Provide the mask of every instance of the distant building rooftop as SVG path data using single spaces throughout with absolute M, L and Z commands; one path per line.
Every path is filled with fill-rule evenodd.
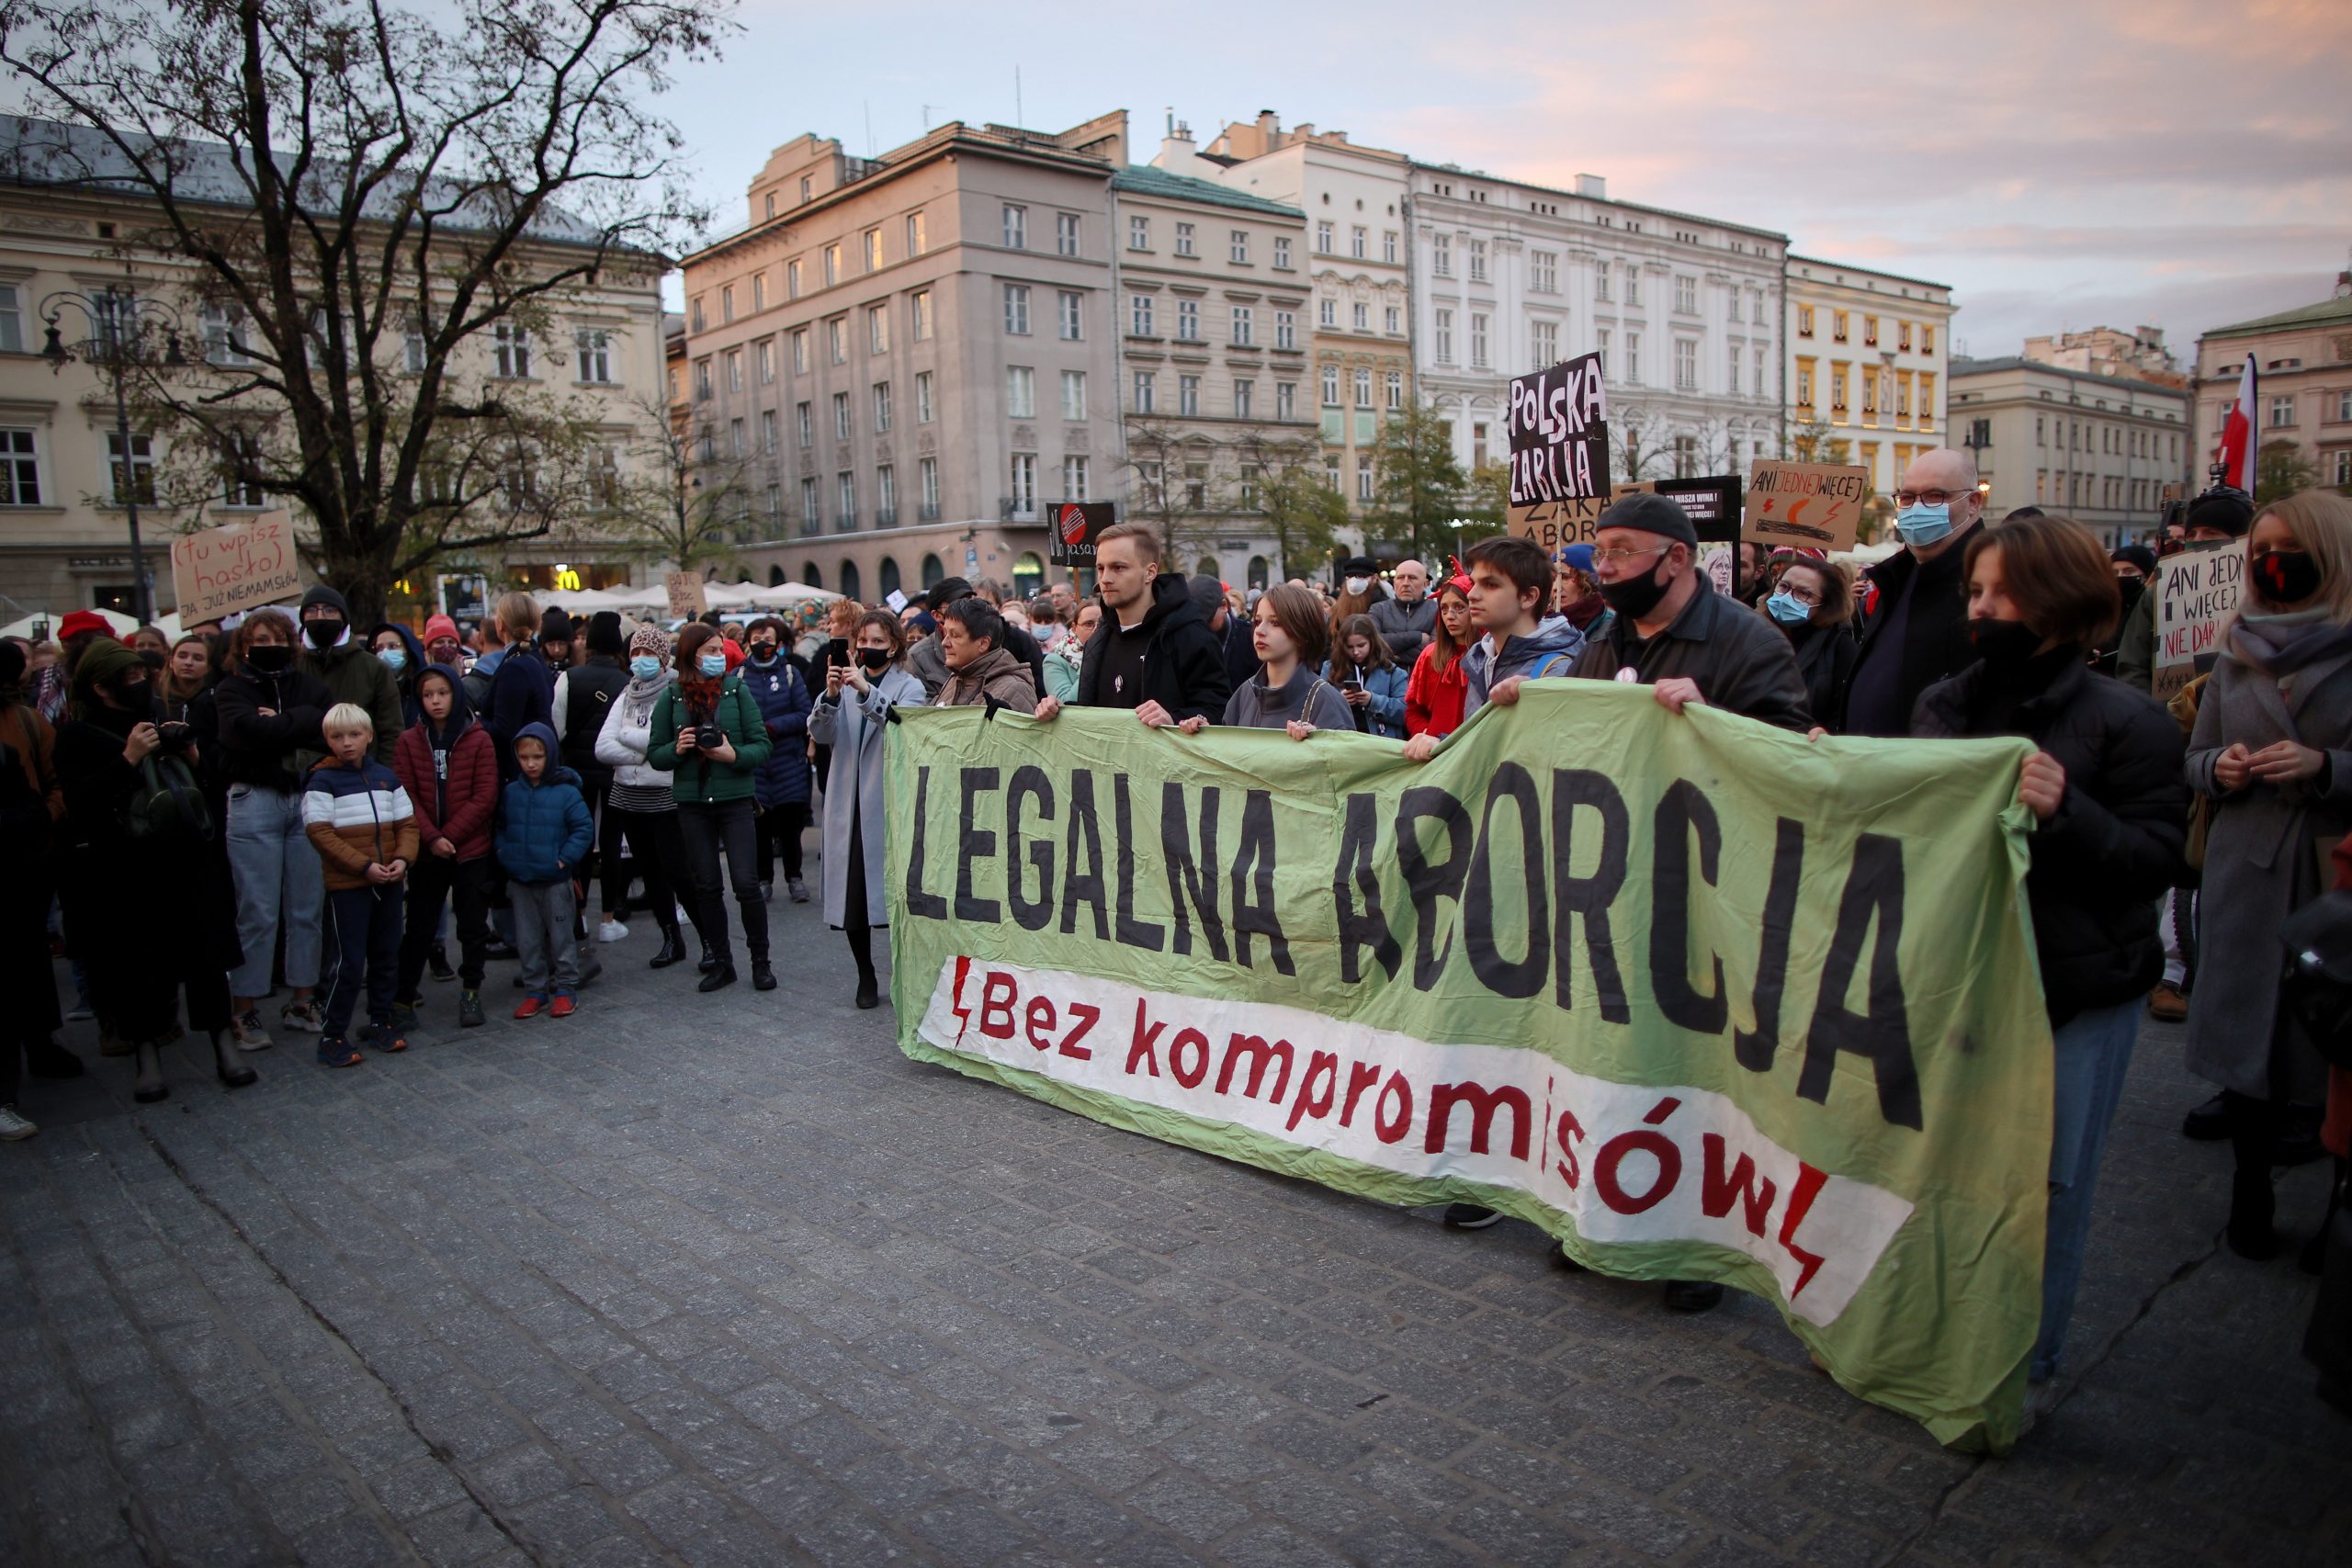
M 1148 165 L 1129 164 L 1112 177 L 1113 190 L 1183 200 L 1305 220 L 1302 209 L 1237 191 L 1216 182 L 1170 173 Z

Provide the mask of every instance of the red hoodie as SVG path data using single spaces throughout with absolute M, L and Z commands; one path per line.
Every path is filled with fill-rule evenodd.
M 471 861 L 492 852 L 492 827 L 499 793 L 496 749 L 490 733 L 478 721 L 469 722 L 448 749 L 447 784 L 437 777 L 435 754 L 425 721 L 404 729 L 396 741 L 392 766 L 412 803 L 424 855 L 431 855 L 433 843 L 445 836 L 454 843 L 458 861 Z

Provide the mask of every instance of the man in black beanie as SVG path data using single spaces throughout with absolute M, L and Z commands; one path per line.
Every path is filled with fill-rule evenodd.
M 1186 581 L 1192 604 L 1222 646 L 1228 675 L 1238 686 L 1256 674 L 1259 664 L 1250 626 L 1230 610 L 1222 583 L 1215 577 L 1198 573 Z
M 574 631 L 571 620 L 560 607 L 551 607 L 545 612 L 539 634 L 539 649 L 541 656 L 550 671 L 560 672 L 570 666 Z
M 2155 669 L 2155 626 L 2159 610 L 2161 570 L 2148 572 L 2148 587 L 2130 607 L 2118 639 L 2114 669 L 2115 677 L 2135 689 L 2153 692 Z M 2254 510 L 2251 496 L 2233 487 L 2216 484 L 2196 497 L 2188 506 L 2184 520 L 2185 539 L 2192 547 L 2243 539 L 2250 530 Z M 2200 662 L 2202 668 L 2210 668 L 2210 656 Z

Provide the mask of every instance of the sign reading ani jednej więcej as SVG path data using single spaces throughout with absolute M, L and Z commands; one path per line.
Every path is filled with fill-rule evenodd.
M 1847 1389 L 1917 1418 L 1945 1443 L 2005 1450 L 2015 1438 L 2039 1312 L 2052 1055 L 2022 893 L 2026 821 L 2014 804 L 2022 741 L 1818 741 L 1700 706 L 1670 716 L 1640 687 L 1547 680 L 1478 715 L 1426 764 L 1405 761 L 1396 743 L 1352 734 L 1148 730 L 1125 712 L 1069 709 L 1049 724 L 978 708 L 902 710 L 887 752 L 893 983 L 902 1050 L 1112 1124 L 1390 1203 L 1476 1201 L 1540 1225 L 1588 1265 L 1623 1276 L 1718 1280 L 1769 1297 Z

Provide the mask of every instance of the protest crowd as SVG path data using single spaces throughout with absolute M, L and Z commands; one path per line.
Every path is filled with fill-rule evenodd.
M 1422 762 L 1485 706 L 1514 705 L 1530 679 L 1638 683 L 1672 715 L 1705 705 L 1805 737 L 2025 738 L 2015 801 L 2033 819 L 2026 888 L 2055 1056 L 2038 1380 L 2059 1368 L 2093 1218 L 2096 1177 L 2143 1015 L 2186 1022 L 2188 1064 L 2214 1091 L 2184 1129 L 2233 1148 L 2227 1247 L 2247 1259 L 2300 1245 L 2304 1268 L 2322 1269 L 2336 1214 L 2273 1213 L 2276 1167 L 2330 1158 L 2340 1208 L 2352 1142 L 2352 1055 L 2292 1005 L 2279 928 L 2352 874 L 2352 504 L 2319 491 L 2267 503 L 2218 485 L 2188 505 L 2173 539 L 2109 551 L 2081 525 L 2027 507 L 1989 522 L 1968 452 L 1923 453 L 1893 495 L 1898 550 L 1861 571 L 1818 551 L 1741 545 L 1730 594 L 1711 587 L 1686 509 L 1646 492 L 1610 503 L 1589 540 L 1553 552 L 1516 535 L 1482 539 L 1449 561 L 1346 559 L 1329 584 L 1295 579 L 1246 592 L 1160 569 L 1160 542 L 1141 524 L 1113 525 L 1094 541 L 1092 594 L 1062 581 L 1025 603 L 994 581 L 948 578 L 900 610 L 842 602 L 738 622 L 713 613 L 670 629 L 602 612 L 579 622 L 520 592 L 499 597 L 482 624 L 358 626 L 332 586 L 168 640 L 150 627 L 119 641 L 93 613 L 65 617 L 56 642 L 0 644 L 0 959 L 13 981 L 0 1084 L 0 1139 L 31 1136 L 41 1081 L 87 1070 L 57 1038 L 67 1021 L 95 1020 L 100 1055 L 130 1058 L 136 1100 L 165 1099 L 163 1048 L 201 1040 L 221 1086 L 254 1084 L 255 1053 L 300 1042 L 328 1069 L 403 1052 L 423 1029 L 591 1012 L 601 950 L 650 925 L 650 964 L 704 992 L 835 986 L 831 958 L 772 946 L 770 904 L 815 901 L 849 946 L 859 1008 L 883 1000 L 872 942 L 887 926 L 884 772 L 897 709 L 945 705 L 1055 719 L 1067 708 L 1129 709 L 1143 727 L 1382 737 Z M 2158 552 L 2210 539 L 2247 541 L 2249 590 L 2205 669 L 2167 704 L 2152 694 Z M 2352 1410 L 2352 1310 L 2325 1294 L 2311 1338 L 2325 1396 Z M 124 909 L 170 911 L 169 942 L 108 930 Z M 1672 1280 L 1666 1307 L 1707 1311 L 1724 1286 Z M 1475 1230 L 1500 1216 L 1456 1202 L 1445 1223 Z

